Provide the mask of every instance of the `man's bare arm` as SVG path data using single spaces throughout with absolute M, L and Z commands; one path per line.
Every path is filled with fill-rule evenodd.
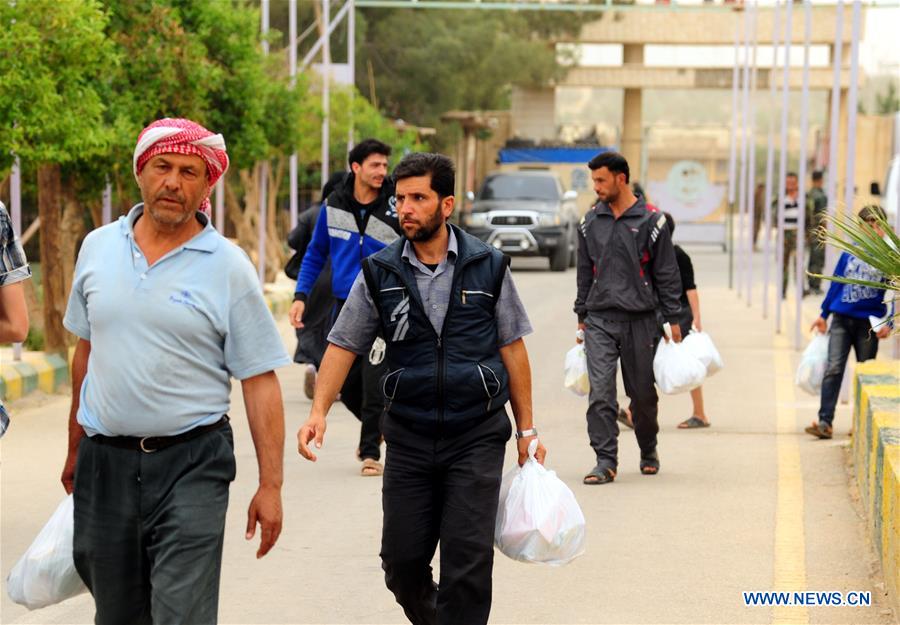
M 28 335 L 29 322 L 23 282 L 18 282 L 0 287 L 0 343 L 15 342 L 23 342 Z
M 277 377 L 273 370 L 241 381 L 247 416 L 259 466 L 259 486 L 250 504 L 248 515 L 246 539 L 253 539 L 258 521 L 261 528 L 261 540 L 257 558 L 263 557 L 276 543 L 282 528 L 282 513 L 281 491 L 283 480 L 284 414 L 281 387 Z
M 500 353 L 509 378 L 510 401 L 512 408 L 517 430 L 521 431 L 531 429 L 533 425 L 532 382 L 530 365 L 524 340 L 520 339 L 500 348 Z M 524 463 L 528 456 L 527 450 L 529 444 L 533 437 L 524 437 L 517 440 L 520 466 Z M 538 462 L 542 463 L 546 454 L 546 450 L 540 441 L 535 455 Z
M 688 300 L 693 319 L 693 324 L 698 331 L 702 331 L 702 325 L 700 312 L 699 295 L 697 289 L 688 289 L 685 293 Z
M 72 363 L 72 394 L 68 424 L 68 447 L 66 460 L 62 474 L 61 481 L 66 492 L 71 494 L 74 487 L 74 475 L 79 444 L 85 434 L 83 429 L 77 421 L 77 414 L 80 402 L 80 392 L 87 370 L 91 347 L 91 343 L 84 339 L 79 339 L 76 345 Z

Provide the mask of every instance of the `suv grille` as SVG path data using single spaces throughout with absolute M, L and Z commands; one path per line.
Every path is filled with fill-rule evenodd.
M 530 216 L 516 215 L 498 215 L 492 217 L 491 222 L 492 225 L 523 226 L 528 226 L 533 225 L 534 222 Z

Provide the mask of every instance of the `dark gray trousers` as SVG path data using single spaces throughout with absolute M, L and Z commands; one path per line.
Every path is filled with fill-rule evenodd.
M 383 484 L 383 507 L 384 517 L 381 556 L 387 585 L 413 625 L 485 625 L 489 619 L 492 597 L 493 541 L 505 447 L 511 433 L 511 423 L 505 411 L 501 409 L 473 428 L 454 437 L 441 439 L 412 432 L 388 414 L 384 419 L 383 430 L 387 446 Z M 438 542 L 440 546 L 440 585 L 434 583 L 431 564 Z
M 95 624 L 102 625 L 144 625 L 215 624 L 217 619 L 220 570 L 229 485 L 235 475 L 232 432 L 229 424 L 195 438 L 152 453 L 114 447 L 83 438 L 78 453 L 74 485 L 74 562 L 79 573 L 94 597 L 96 608 Z
M 616 387 L 617 361 L 621 361 L 624 386 L 630 400 L 635 434 L 642 454 L 652 453 L 656 448 L 659 428 L 657 418 L 658 397 L 655 389 L 652 362 L 660 335 L 655 314 L 626 320 L 614 320 L 602 318 L 591 312 L 586 318 L 585 347 L 590 384 L 589 404 L 587 411 L 587 427 L 591 446 L 601 467 L 617 470 L 618 435 Z

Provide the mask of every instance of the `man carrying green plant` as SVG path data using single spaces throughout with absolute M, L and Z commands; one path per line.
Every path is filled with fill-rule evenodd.
M 887 337 L 892 329 L 884 299 L 886 290 L 877 286 L 886 282 L 883 272 L 849 251 L 843 251 L 836 265 L 833 281 L 822 304 L 821 314 L 811 328 L 825 335 L 828 316 L 832 316 L 828 347 L 828 357 L 822 386 L 818 421 L 805 428 L 806 432 L 821 439 L 832 439 L 834 412 L 851 346 L 855 351 L 857 362 L 874 359 L 878 349 L 878 340 Z M 859 214 L 860 228 L 845 225 L 842 229 L 860 244 L 869 236 L 876 235 L 890 247 L 897 236 L 888 237 L 885 211 L 879 206 L 871 205 L 863 208 Z M 856 253 L 864 254 L 862 245 Z

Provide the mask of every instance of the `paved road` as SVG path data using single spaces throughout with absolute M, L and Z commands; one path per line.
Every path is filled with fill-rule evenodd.
M 585 432 L 585 401 L 562 389 L 561 362 L 573 339 L 574 272 L 549 273 L 539 261 L 515 261 L 515 277 L 537 332 L 527 339 L 533 367 L 537 425 L 550 452 L 547 462 L 574 490 L 588 521 L 588 552 L 568 567 L 556 569 L 520 564 L 497 555 L 493 623 L 890 623 L 874 555 L 866 540 L 848 476 L 849 407 L 840 407 L 834 441 L 809 441 L 800 429 L 816 412 L 816 399 L 795 394 L 790 378 L 798 355 L 772 333 L 773 326 L 726 288 L 724 255 L 703 248 L 692 250 L 703 307 L 705 328 L 714 336 L 726 362 L 726 369 L 707 383 L 706 396 L 713 427 L 702 431 L 677 431 L 674 425 L 691 414 L 688 396 L 664 397 L 661 402 L 661 475 L 646 478 L 638 473 L 638 449 L 630 432 L 622 433 L 620 474 L 614 485 L 583 487 L 580 477 L 593 463 Z M 295 454 L 293 433 L 307 414 L 309 403 L 302 395 L 299 366 L 279 372 L 286 394 L 288 430 L 284 495 L 285 529 L 275 550 L 261 562 L 254 559 L 255 548 L 243 540 L 246 507 L 255 485 L 256 467 L 239 391 L 233 397 L 238 477 L 232 488 L 225 547 L 220 616 L 222 623 L 404 623 L 403 615 L 384 586 L 377 555 L 380 531 L 380 479 L 358 477 L 354 454 L 359 426 L 347 410 L 336 409 L 331 418 L 325 447 L 316 466 L 302 461 Z M 67 398 L 16 405 L 15 421 L 2 444 L 0 571 L 5 575 L 63 496 L 58 477 L 64 453 Z M 769 608 L 743 606 L 741 591 L 777 589 L 872 591 L 872 608 L 812 608 L 776 612 Z M 2 623 L 89 623 L 94 613 L 87 595 L 32 614 L 11 603 L 3 592 Z M 292 345 L 289 327 L 281 324 L 287 342 Z M 515 460 L 510 445 L 507 466 Z

